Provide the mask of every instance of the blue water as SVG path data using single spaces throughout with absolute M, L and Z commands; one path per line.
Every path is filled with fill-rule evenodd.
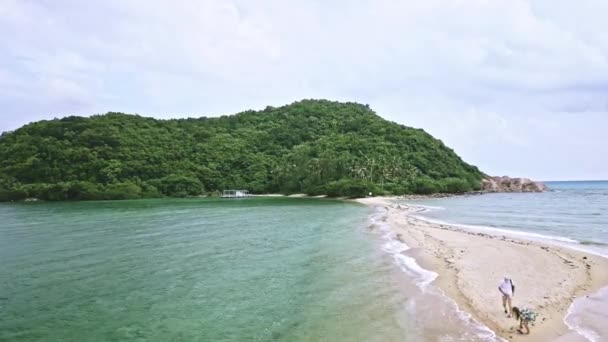
M 566 243 L 604 255 L 608 255 L 608 181 L 576 181 L 574 182 L 546 182 L 551 191 L 543 193 L 501 193 L 478 196 L 461 197 L 416 201 L 416 203 L 429 206 L 430 210 L 422 214 L 427 218 L 445 222 L 507 230 L 522 233 L 529 233 L 529 237 L 545 238 Z

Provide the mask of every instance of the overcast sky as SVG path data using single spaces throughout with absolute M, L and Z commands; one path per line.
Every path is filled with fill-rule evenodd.
M 382 117 L 411 126 L 422 128 L 445 142 L 467 161 L 494 175 L 526 176 L 541 180 L 572 179 L 608 179 L 608 1 L 602 0 L 503 0 L 441 0 L 409 1 L 385 0 L 353 1 L 224 0 L 136 1 L 0 0 L 0 131 L 13 130 L 28 122 L 70 115 L 84 115 L 118 111 L 162 118 L 212 116 L 287 104 L 307 97 L 367 103 Z

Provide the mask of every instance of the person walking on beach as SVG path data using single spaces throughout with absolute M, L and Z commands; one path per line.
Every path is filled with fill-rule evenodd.
M 537 313 L 526 307 L 520 309 L 514 306 L 512 309 L 515 319 L 520 321 L 520 325 L 517 331 L 521 334 L 525 334 L 522 329 L 525 329 L 525 333 L 527 336 L 530 332 L 529 323 L 535 321 L 536 317 L 537 317 Z
M 512 298 L 514 295 L 515 287 L 511 279 L 505 276 L 500 283 L 498 289 L 502 295 L 502 304 L 504 309 L 505 314 L 507 314 L 509 318 L 511 317 L 512 307 Z

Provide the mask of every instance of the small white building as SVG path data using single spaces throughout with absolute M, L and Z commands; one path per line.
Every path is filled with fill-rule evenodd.
M 223 193 L 222 198 L 240 198 L 249 197 L 250 195 L 248 191 L 249 190 L 224 190 Z

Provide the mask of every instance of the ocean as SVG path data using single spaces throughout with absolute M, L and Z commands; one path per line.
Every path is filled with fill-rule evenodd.
M 513 235 L 523 238 L 551 243 L 608 257 L 608 181 L 572 181 L 570 182 L 546 182 L 551 191 L 543 193 L 501 193 L 427 200 L 405 201 L 410 204 L 417 205 L 427 209 L 418 216 L 432 222 L 447 223 L 467 228 L 482 229 L 497 233 Z M 608 320 L 608 286 L 587 298 L 577 299 L 570 309 L 564 322 L 586 340 L 595 341 L 608 341 L 608 328 L 605 324 Z
M 0 341 L 380 341 L 466 340 L 475 341 L 493 340 L 491 333 L 477 323 L 429 283 L 435 276 L 433 272 L 421 270 L 414 259 L 400 253 L 408 247 L 395 241 L 382 221 L 383 213 L 354 202 L 316 199 L 288 198 L 249 198 L 245 199 L 172 199 L 127 201 L 0 204 Z
M 172 199 L 127 201 L 0 204 L 0 341 L 440 341 L 498 341 L 492 332 L 461 310 L 432 283 L 437 274 L 421 267 L 413 257 L 402 254 L 409 247 L 397 240 L 385 222 L 383 208 L 372 208 L 348 201 L 296 198 L 249 198 L 245 199 Z M 500 194 L 421 201 L 414 203 L 431 209 L 421 214 L 426 219 L 503 230 L 605 254 L 607 183 L 550 183 L 553 192 L 538 194 Z M 606 291 L 575 302 L 567 318 L 568 324 L 592 340 L 605 337 L 602 327 Z
M 22 203 L 0 204 L 0 341 L 310 341 L 395 340 L 408 335 L 408 315 L 401 304 L 407 300 L 393 271 L 394 265 L 377 248 L 367 229 L 367 208 L 356 204 L 330 200 L 277 198 L 247 199 L 172 199 L 106 202 Z
M 495 231 L 506 230 L 533 239 L 549 240 L 566 244 L 573 248 L 578 248 L 608 257 L 608 181 L 577 181 L 575 182 L 546 182 L 551 191 L 543 193 L 502 193 L 428 200 L 411 201 L 430 209 L 422 215 L 431 220 L 488 228 Z

